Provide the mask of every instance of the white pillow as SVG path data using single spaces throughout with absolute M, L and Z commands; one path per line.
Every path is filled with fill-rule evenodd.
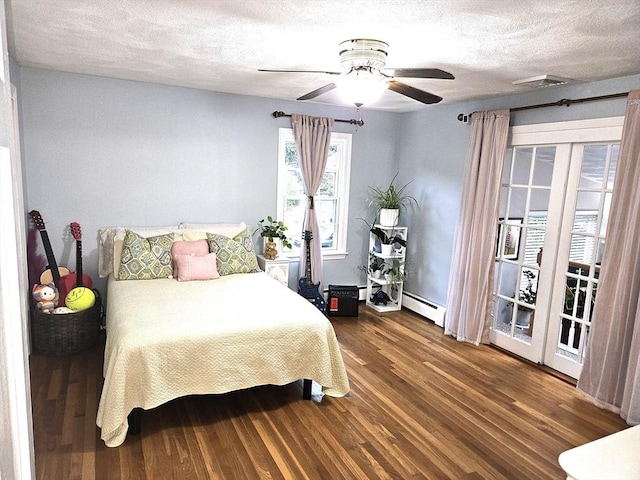
M 225 236 L 229 238 L 232 238 L 245 231 L 247 226 L 244 222 L 236 223 L 213 223 L 209 224 L 205 223 L 191 223 L 183 222 L 178 226 L 183 230 L 189 230 L 190 232 L 211 233 Z M 184 239 L 184 232 L 183 237 Z

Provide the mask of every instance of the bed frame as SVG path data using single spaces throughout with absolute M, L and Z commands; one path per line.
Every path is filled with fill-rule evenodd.
M 141 431 L 142 421 L 142 416 L 143 408 L 134 408 L 131 412 L 128 417 L 129 428 L 128 429 L 128 434 L 133 435 L 139 435 Z M 312 381 L 309 379 L 303 379 L 303 400 L 311 400 L 312 385 Z

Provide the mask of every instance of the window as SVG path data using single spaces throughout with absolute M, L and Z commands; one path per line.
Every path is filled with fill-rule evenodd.
M 346 240 L 350 176 L 351 134 L 333 132 L 323 179 L 314 201 L 320 230 L 320 238 L 324 257 L 343 258 L 346 254 Z M 296 145 L 292 128 L 281 128 L 279 134 L 277 207 L 277 216 L 289 229 L 289 237 L 293 246 L 291 256 L 299 255 L 302 233 L 304 215 L 307 199 L 304 192 Z

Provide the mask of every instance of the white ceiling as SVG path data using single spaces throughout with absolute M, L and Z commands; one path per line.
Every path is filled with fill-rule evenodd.
M 257 72 L 258 68 L 283 69 L 339 70 L 338 43 L 351 38 L 374 38 L 390 43 L 387 67 L 418 68 L 438 68 L 454 73 L 456 80 L 398 79 L 412 86 L 444 97 L 443 103 L 529 91 L 531 87 L 512 85 L 513 80 L 548 74 L 586 82 L 640 73 L 640 0 L 70 0 L 5 0 L 10 54 L 23 66 L 49 69 L 232 93 L 291 100 L 333 81 L 333 77 L 323 74 L 271 73 Z M 429 107 L 389 90 L 379 101 L 367 107 L 401 112 Z M 334 92 L 315 98 L 313 102 L 344 104 Z

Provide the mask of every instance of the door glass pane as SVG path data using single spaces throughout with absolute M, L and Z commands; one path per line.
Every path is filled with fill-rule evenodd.
M 506 150 L 505 159 L 503 163 L 502 181 L 508 183 L 510 178 L 510 171 L 511 171 L 513 151 L 510 148 Z
M 556 148 L 554 147 L 544 147 L 536 149 L 536 157 L 533 176 L 533 184 L 536 185 L 550 187 L 553 174 L 554 161 Z
M 506 217 L 507 206 L 508 194 L 508 188 L 506 187 L 502 187 L 501 190 L 500 194 L 499 213 L 499 217 L 503 218 Z
M 530 210 L 533 212 L 545 212 L 545 216 L 548 210 L 550 193 L 550 189 L 534 189 L 531 191 L 531 195 Z
M 601 225 L 600 230 L 600 235 L 605 235 L 608 224 L 609 213 L 611 204 L 612 197 L 612 193 L 604 193 L 604 203 L 602 213 Z
M 608 168 L 607 184 L 606 189 L 612 189 L 614 181 L 615 175 L 618 159 L 619 150 L 619 146 L 620 145 L 616 144 L 611 146 L 611 155 L 609 169 Z
M 606 164 L 607 152 L 607 145 L 590 145 L 584 147 L 583 160 L 579 185 L 582 188 L 591 188 L 600 189 L 602 186 Z
M 532 160 L 533 148 L 519 148 L 515 150 L 513 170 L 513 177 L 511 181 L 513 184 L 528 185 L 529 183 L 531 164 Z
M 524 218 L 524 214 L 526 210 L 526 204 L 527 200 L 528 188 L 514 187 L 510 189 L 509 204 L 509 218 Z

